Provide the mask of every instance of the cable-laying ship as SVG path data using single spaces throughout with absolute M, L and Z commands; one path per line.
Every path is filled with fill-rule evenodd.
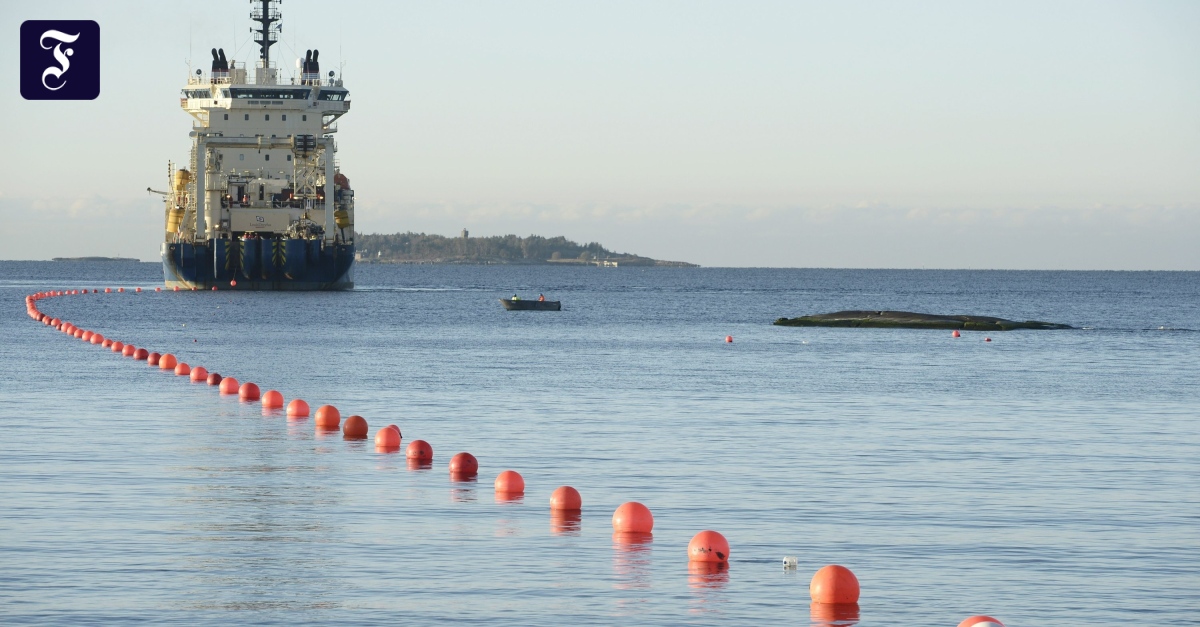
M 201 68 L 190 74 L 179 105 L 194 118 L 189 168 L 168 167 L 169 192 L 157 192 L 165 197 L 166 235 L 162 250 L 165 283 L 168 287 L 267 290 L 328 290 L 353 288 L 354 238 L 354 194 L 334 159 L 336 121 L 349 110 L 348 92 L 337 72 L 321 77 L 318 50 L 309 51 L 297 62 L 299 77 L 282 84 L 271 56 L 271 46 L 278 42 L 282 19 L 274 0 L 251 0 L 259 58 L 251 78 L 244 64 L 226 58 L 224 49 L 213 49 L 211 70 L 206 78 Z

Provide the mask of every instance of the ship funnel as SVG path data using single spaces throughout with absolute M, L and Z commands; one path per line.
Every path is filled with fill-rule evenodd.
M 307 50 L 305 59 L 302 70 L 302 84 L 313 85 L 318 85 L 320 82 L 318 58 L 319 50 Z

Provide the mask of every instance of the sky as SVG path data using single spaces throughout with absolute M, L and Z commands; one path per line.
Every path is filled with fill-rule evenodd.
M 285 0 L 282 42 L 271 49 L 287 77 L 306 48 L 321 49 L 322 70 L 341 69 L 353 105 L 339 123 L 339 161 L 355 190 L 358 231 L 541 235 L 600 242 L 612 250 L 715 266 L 1172 270 L 1200 270 L 1200 5 L 1193 1 L 876 2 L 632 1 L 381 2 Z M 177 106 L 190 66 L 206 68 L 212 46 L 239 60 L 255 60 L 246 0 L 58 2 L 1 2 L 0 32 L 10 33 L 0 50 L 0 107 L 7 150 L 0 151 L 0 260 L 99 255 L 158 259 L 163 205 L 144 188 L 164 188 L 168 160 L 187 162 L 191 118 Z M 92 19 L 101 27 L 101 96 L 93 101 L 24 101 L 19 94 L 18 30 L 27 19 Z

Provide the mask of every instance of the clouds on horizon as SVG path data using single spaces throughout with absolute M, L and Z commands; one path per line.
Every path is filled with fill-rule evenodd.
M 465 227 L 475 236 L 514 234 L 563 235 L 578 241 L 597 241 L 612 249 L 664 259 L 688 261 L 707 266 L 842 267 L 875 268 L 1130 269 L 1200 270 L 1200 205 L 991 208 L 983 209 L 875 204 L 808 206 L 759 206 L 666 204 L 648 205 L 497 203 L 423 203 L 365 202 L 356 209 L 359 232 L 424 232 L 450 235 Z M 4 259 L 46 259 L 56 256 L 106 255 L 156 260 L 161 239 L 162 209 L 157 197 L 112 198 L 96 195 L 32 199 L 0 195 L 0 235 L 7 243 Z

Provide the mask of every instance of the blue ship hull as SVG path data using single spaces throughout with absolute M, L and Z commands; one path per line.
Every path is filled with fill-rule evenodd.
M 215 239 L 202 244 L 180 243 L 164 243 L 162 253 L 165 286 L 169 287 L 229 290 L 347 290 L 354 288 L 352 272 L 355 252 L 354 244 L 335 243 L 327 246 L 320 240 L 288 239 L 257 239 L 239 240 Z

